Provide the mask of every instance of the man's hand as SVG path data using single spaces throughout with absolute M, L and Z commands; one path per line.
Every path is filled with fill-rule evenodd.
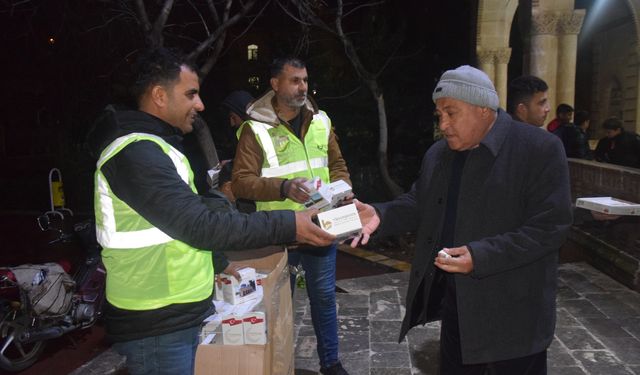
M 619 215 L 615 215 L 603 213 L 597 211 L 591 210 L 591 214 L 594 219 L 598 221 L 606 221 L 615 220 L 621 217 Z
M 330 245 L 335 240 L 335 236 L 328 233 L 313 223 L 311 219 L 313 215 L 317 214 L 318 210 L 307 210 L 303 211 L 299 211 L 295 212 L 296 224 L 296 242 L 304 243 L 319 247 Z
M 355 205 L 357 210 L 362 224 L 362 233 L 358 236 L 354 238 L 351 242 L 350 247 L 356 247 L 360 243 L 364 245 L 368 243 L 371 234 L 373 234 L 378 227 L 380 223 L 380 219 L 375 209 L 370 205 L 362 203 L 356 199 L 352 200 Z
M 439 254 L 434 261 L 435 266 L 449 273 L 455 273 L 468 274 L 474 269 L 473 260 L 467 246 L 461 246 L 463 247 L 447 248 L 440 250 L 446 254 Z
M 310 199 L 308 188 L 305 186 L 306 178 L 301 177 L 288 180 L 284 181 L 283 192 L 285 197 L 298 203 L 304 203 Z
M 228 266 L 221 272 L 228 275 L 231 275 L 237 279 L 235 280 L 241 281 L 241 277 L 238 271 L 239 270 L 246 267 L 246 266 L 238 263 L 232 262 L 230 262 Z M 223 286 L 222 285 L 221 282 L 220 273 L 216 273 L 215 278 L 215 280 L 219 287 Z

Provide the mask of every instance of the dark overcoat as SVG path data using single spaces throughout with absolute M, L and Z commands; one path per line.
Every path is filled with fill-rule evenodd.
M 490 362 L 521 357 L 545 350 L 552 341 L 555 327 L 558 250 L 564 241 L 572 220 L 568 168 L 562 144 L 556 136 L 537 127 L 517 122 L 500 109 L 496 121 L 479 146 L 470 151 L 463 169 L 457 208 L 457 219 L 454 237 L 454 247 L 467 245 L 471 252 L 474 268 L 469 275 L 455 275 L 462 355 L 465 364 Z M 413 231 L 417 232 L 416 253 L 412 265 L 406 301 L 406 312 L 400 334 L 401 341 L 411 327 L 438 319 L 443 290 L 433 275 L 439 275 L 434 265 L 436 254 L 442 247 L 439 241 L 447 198 L 447 187 L 454 153 L 442 139 L 434 144 L 424 156 L 419 177 L 409 192 L 392 201 L 374 205 L 381 215 L 380 235 L 398 234 Z

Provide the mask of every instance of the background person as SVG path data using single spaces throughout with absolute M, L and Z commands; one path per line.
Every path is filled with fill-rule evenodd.
M 567 140 L 566 147 L 567 147 L 566 152 L 567 157 L 591 160 L 593 159 L 593 153 L 590 148 L 588 130 L 590 123 L 590 117 L 588 111 L 580 110 L 575 112 L 574 120 L 574 124 L 566 135 Z
M 392 201 L 371 206 L 357 203 L 364 219 L 362 242 L 366 243 L 370 234 L 377 228 L 379 235 L 401 234 L 409 230 L 417 231 L 416 255 L 413 261 L 406 301 L 406 312 L 400 332 L 401 340 L 413 326 L 442 318 L 440 342 L 440 374 L 546 374 L 546 350 L 554 338 L 558 253 L 572 222 L 568 167 L 562 146 L 557 137 L 516 121 L 498 108 L 498 96 L 492 83 L 485 73 L 467 65 L 443 73 L 432 95 L 444 139 L 435 143 L 424 156 L 420 176 L 409 192 Z M 447 255 L 438 256 L 440 249 Z
M 228 111 L 229 123 L 232 128 L 237 129 L 245 121 L 249 119 L 249 118 L 246 112 L 248 105 L 255 100 L 251 94 L 243 90 L 237 90 L 230 93 L 220 105 Z
M 527 76 L 521 76 L 511 81 L 508 86 L 507 107 L 508 113 L 516 120 L 533 125 L 538 127 L 542 127 L 550 110 L 547 96 L 548 86 L 545 81 L 535 76 L 525 75 Z
M 95 180 L 95 211 L 98 242 L 103 246 L 102 258 L 107 270 L 105 316 L 108 337 L 115 342 L 112 348 L 127 357 L 127 366 L 129 374 L 192 374 L 201 321 L 212 313 L 213 270 L 211 251 L 248 249 L 297 240 L 323 246 L 330 244 L 334 238 L 311 223 L 310 212 L 276 211 L 245 215 L 221 209 L 219 205 L 209 206 L 207 199 L 197 195 L 189 162 L 180 151 L 182 136 L 192 131 L 195 116 L 205 108 L 199 95 L 199 81 L 195 67 L 177 52 L 160 48 L 143 52 L 137 63 L 132 91 L 137 101 L 137 110 L 113 111 L 103 118 L 112 132 L 97 132 L 106 138 L 92 142 L 100 147 Z
M 574 109 L 569 105 L 565 103 L 562 103 L 557 106 L 556 111 L 556 116 L 547 126 L 547 130 L 553 133 L 557 131 L 561 126 L 570 124 L 572 120 Z
M 602 126 L 606 132 L 606 136 L 599 140 L 595 152 L 595 157 L 597 161 L 615 164 L 629 167 L 640 168 L 640 141 L 637 134 L 624 130 L 623 122 L 613 116 L 604 121 Z
M 279 58 L 271 64 L 271 90 L 254 102 L 247 111 L 251 119 L 243 124 L 234 162 L 232 188 L 236 197 L 255 200 L 258 212 L 284 208 L 296 210 L 304 209 L 303 203 L 309 199 L 309 191 L 303 183 L 315 177 L 320 177 L 323 183 L 342 180 L 351 185 L 346 163 L 343 158 L 329 118 L 325 112 L 319 110 L 314 101 L 307 96 L 308 78 L 305 64 L 297 58 Z M 289 254 L 289 267 L 298 267 L 301 263 L 305 272 L 306 284 L 322 374 L 347 374 L 339 361 L 338 336 L 335 289 L 336 255 L 336 244 L 321 248 L 302 247 Z M 295 272 L 291 272 L 292 291 L 295 284 Z

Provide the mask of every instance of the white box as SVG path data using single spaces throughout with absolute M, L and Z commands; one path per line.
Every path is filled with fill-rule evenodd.
M 355 204 L 350 204 L 327 211 L 318 213 L 318 225 L 324 230 L 336 236 L 338 241 L 359 235 L 361 232 L 362 226 Z
M 343 200 L 351 194 L 352 190 L 351 186 L 342 180 L 338 180 L 326 185 L 325 184 L 326 188 L 330 194 L 331 198 L 331 207 L 334 208 Z
M 247 267 L 237 270 L 241 277 L 239 282 L 234 276 L 225 274 L 220 274 L 222 285 L 222 293 L 224 297 L 224 301 L 230 304 L 237 304 L 242 303 L 257 297 L 256 288 L 256 274 L 254 268 Z
M 335 181 L 328 184 L 323 184 L 321 180 L 317 177 L 312 180 L 306 182 L 305 185 L 310 191 L 310 199 L 304 204 L 306 208 L 313 208 L 322 211 L 334 208 L 345 198 L 352 192 L 352 187 L 342 180 Z
M 244 343 L 247 344 L 263 345 L 266 344 L 266 328 L 265 313 L 260 311 L 253 311 L 243 315 L 243 321 Z
M 223 345 L 244 345 L 244 337 L 243 324 L 242 318 L 232 314 L 233 315 L 228 315 L 223 318 L 221 323 L 222 327 Z
M 585 198 L 578 198 L 576 202 L 576 206 L 582 208 L 613 215 L 627 215 L 640 216 L 640 204 L 634 203 L 611 197 L 587 197 Z

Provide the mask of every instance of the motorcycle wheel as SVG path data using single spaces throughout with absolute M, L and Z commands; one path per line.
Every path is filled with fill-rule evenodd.
M 6 371 L 13 372 L 17 372 L 26 369 L 35 363 L 43 352 L 46 342 L 40 341 L 29 343 L 20 343 L 16 338 L 30 325 L 30 319 L 21 310 L 10 311 L 5 314 L 0 322 L 0 368 Z

